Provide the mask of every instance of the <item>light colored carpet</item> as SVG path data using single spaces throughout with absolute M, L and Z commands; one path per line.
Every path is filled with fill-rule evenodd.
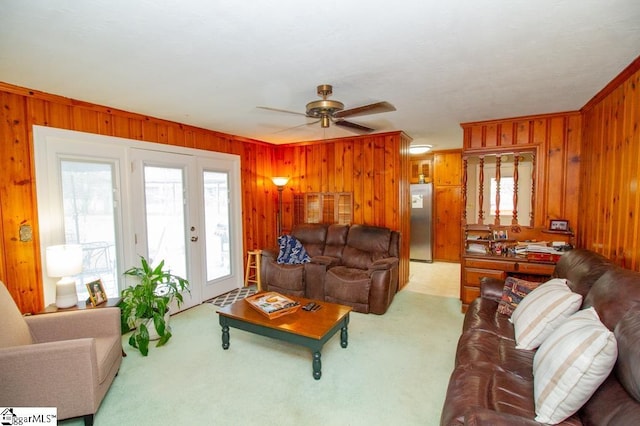
M 223 350 L 216 306 L 206 303 L 176 315 L 170 320 L 174 337 L 164 348 L 151 347 L 148 358 L 144 358 L 126 344 L 128 336 L 123 336 L 123 344 L 128 354 L 96 417 L 95 425 L 185 425 L 208 424 L 251 425 L 437 425 L 454 359 L 455 349 L 462 323 L 459 300 L 420 293 L 405 289 L 397 294 L 387 314 L 381 316 L 352 313 L 349 328 L 349 347 L 340 348 L 339 335 L 334 336 L 324 347 L 322 353 L 322 377 L 318 382 L 312 378 L 311 354 L 308 349 L 231 328 L 230 349 Z M 65 425 L 80 425 L 83 421 L 75 419 L 59 423 Z

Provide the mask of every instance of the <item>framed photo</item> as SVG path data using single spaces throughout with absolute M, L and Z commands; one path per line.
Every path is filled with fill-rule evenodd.
M 494 240 L 504 240 L 508 239 L 508 231 L 506 230 L 494 230 L 493 232 L 493 236 Z
M 87 289 L 89 293 L 91 304 L 94 307 L 107 302 L 107 298 L 105 290 L 102 283 L 100 279 L 99 279 L 86 284 Z
M 549 229 L 553 231 L 569 231 L 569 222 L 566 220 L 551 220 L 550 223 Z

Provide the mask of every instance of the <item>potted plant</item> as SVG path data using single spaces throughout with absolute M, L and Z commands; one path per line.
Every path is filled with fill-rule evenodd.
M 140 351 L 143 356 L 147 356 L 149 343 L 153 338 L 153 329 L 157 333 L 158 339 L 157 347 L 162 346 L 170 339 L 172 335 L 168 326 L 169 317 L 168 313 L 170 303 L 175 299 L 179 308 L 183 301 L 182 291 L 189 291 L 189 281 L 177 275 L 171 274 L 170 270 L 164 270 L 164 260 L 159 263 L 157 267 L 153 268 L 144 257 L 140 255 L 140 266 L 130 268 L 123 274 L 137 278 L 139 282 L 135 285 L 122 290 L 122 301 L 120 305 L 122 314 L 123 327 L 127 326 L 129 330 L 134 329 L 129 339 L 129 344 Z

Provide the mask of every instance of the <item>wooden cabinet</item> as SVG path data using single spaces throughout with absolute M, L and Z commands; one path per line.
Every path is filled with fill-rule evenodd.
M 416 158 L 412 158 L 410 161 L 410 183 L 414 184 L 421 183 L 427 183 L 432 181 L 433 175 L 433 168 L 432 161 L 433 163 L 432 155 L 428 157 Z M 422 177 L 423 182 L 420 182 Z
M 458 186 L 436 186 L 434 192 L 435 199 L 434 204 L 434 236 L 433 240 L 434 246 L 434 260 L 449 261 L 460 262 L 460 242 L 461 188 Z
M 443 152 L 437 153 L 434 157 L 434 167 L 436 171 L 434 175 L 434 184 L 438 186 L 446 185 L 444 186 L 457 186 L 461 185 L 462 176 L 461 172 L 462 170 L 461 155 L 461 151 L 456 151 L 452 152 Z
M 482 277 L 489 277 L 501 279 L 506 279 L 507 276 L 514 276 L 533 281 L 546 281 L 552 274 L 556 265 L 552 263 L 544 263 L 532 262 L 522 258 L 514 258 L 477 255 L 479 256 L 464 255 L 461 264 L 461 296 L 463 311 L 465 311 L 470 303 L 480 295 L 480 281 Z
M 331 193 L 309 192 L 311 193 L 297 194 L 294 197 L 295 208 L 294 213 L 295 218 L 294 223 L 326 223 L 351 224 L 353 221 L 353 200 L 352 193 L 347 192 Z
M 433 259 L 439 261 L 459 262 L 461 250 L 460 242 L 461 228 L 460 229 L 462 210 L 461 161 L 462 157 L 460 149 L 452 151 L 443 151 L 434 153 L 433 160 L 434 206 L 434 244 Z

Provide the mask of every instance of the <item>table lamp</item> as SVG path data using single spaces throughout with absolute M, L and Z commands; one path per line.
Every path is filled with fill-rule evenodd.
M 82 247 L 79 245 L 57 245 L 47 247 L 46 252 L 46 259 L 47 273 L 49 277 L 58 277 L 62 278 L 56 283 L 56 306 L 59 308 L 67 308 L 75 306 L 78 302 L 76 287 L 76 280 L 72 277 L 82 272 L 83 260 Z

